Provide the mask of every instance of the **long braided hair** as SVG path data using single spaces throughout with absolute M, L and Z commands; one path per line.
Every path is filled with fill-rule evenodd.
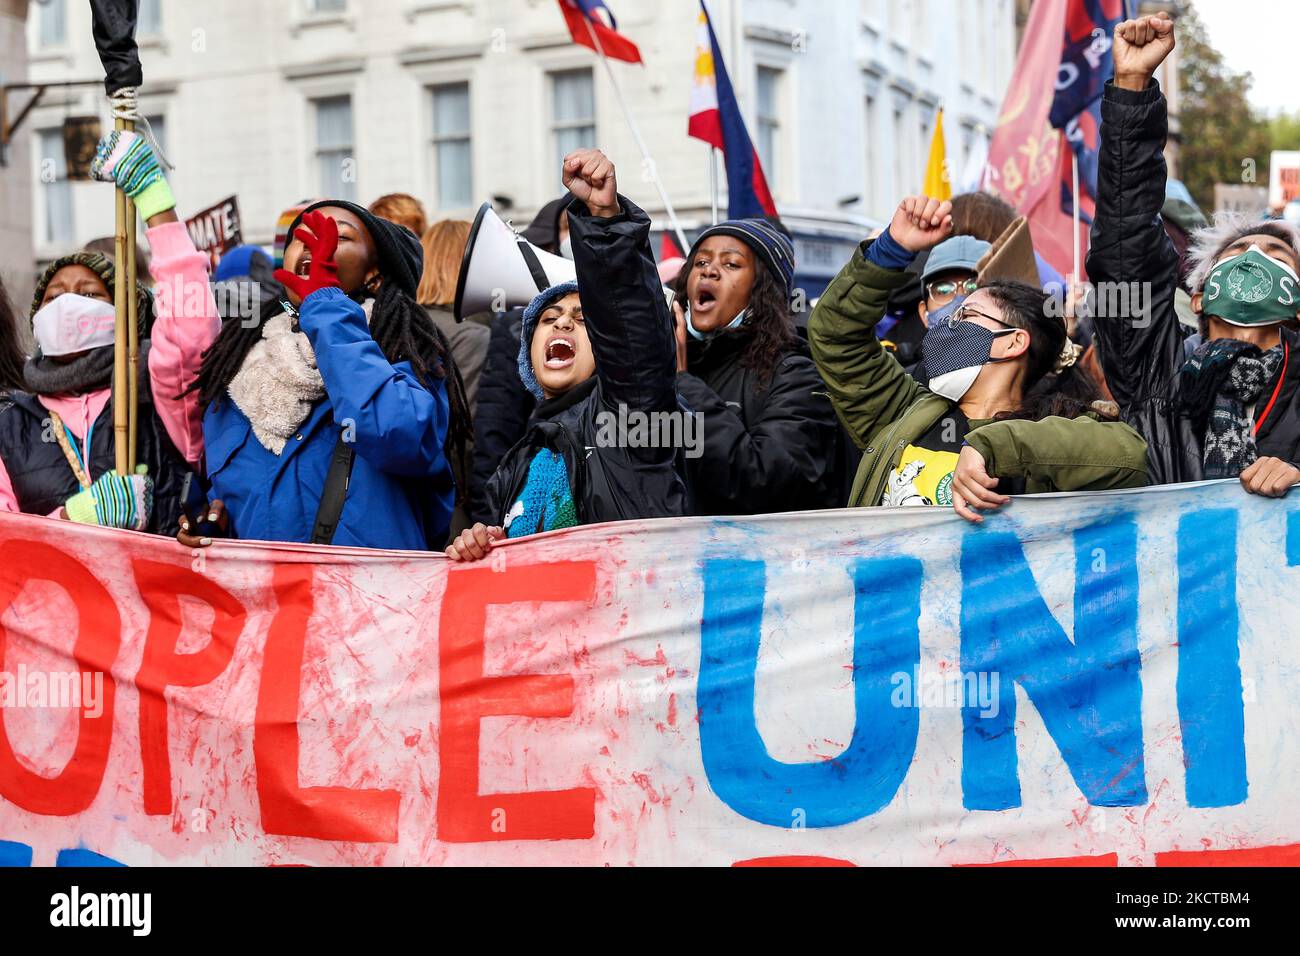
M 395 283 L 383 282 L 379 287 L 370 321 L 371 334 L 390 363 L 409 362 L 420 382 L 428 388 L 436 378 L 444 379 L 451 413 L 446 448 L 456 461 L 467 459 L 471 434 L 470 413 L 463 380 L 452 358 L 449 343 L 421 306 Z M 278 302 L 268 308 L 260 309 L 255 322 L 232 316 L 226 319 L 216 340 L 203 355 L 199 374 L 186 392 L 197 392 L 203 409 L 227 399 L 227 390 L 254 344 L 261 339 L 262 327 L 266 321 L 284 310 Z M 458 502 L 465 492 L 458 487 Z

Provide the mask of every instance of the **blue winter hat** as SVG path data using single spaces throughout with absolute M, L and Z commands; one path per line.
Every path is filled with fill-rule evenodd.
M 723 235 L 736 238 L 748 245 L 763 262 L 771 273 L 782 285 L 788 296 L 792 294 L 795 264 L 794 246 L 790 238 L 769 220 L 750 218 L 722 222 L 703 231 L 694 243 L 687 258 L 688 264 L 692 261 L 701 244 L 710 237 Z
M 263 258 L 270 262 L 270 258 L 260 246 L 245 244 L 233 248 L 222 256 L 212 276 L 212 281 L 216 282 L 250 277 L 252 273 L 252 262 L 257 257 Z
M 578 292 L 578 282 L 570 280 L 553 286 L 538 294 L 524 311 L 517 365 L 519 376 L 525 388 L 540 401 L 544 399 L 544 393 L 535 373 L 531 359 L 531 339 L 543 311 L 557 300 L 569 294 Z

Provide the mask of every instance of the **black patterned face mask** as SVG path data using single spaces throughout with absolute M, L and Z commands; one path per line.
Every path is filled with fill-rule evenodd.
M 968 321 L 961 321 L 958 315 L 963 300 L 957 300 L 930 314 L 928 330 L 922 342 L 922 351 L 926 370 L 929 376 L 928 388 L 933 392 L 954 402 L 960 401 L 974 383 L 982 367 L 990 363 L 993 344 L 998 337 L 1015 332 L 1014 327 L 995 331 Z

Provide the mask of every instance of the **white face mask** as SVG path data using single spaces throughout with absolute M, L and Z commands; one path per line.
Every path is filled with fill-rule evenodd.
M 60 357 L 114 344 L 116 311 L 114 304 L 73 293 L 63 293 L 38 310 L 33 317 L 33 335 L 42 355 L 49 357 Z
M 564 240 L 561 242 L 559 251 L 561 256 L 566 259 L 572 261 L 574 260 L 573 245 L 571 236 L 566 236 Z
M 940 375 L 932 379 L 926 384 L 929 390 L 953 402 L 959 402 L 974 384 L 984 366 L 978 365 L 960 369 Z

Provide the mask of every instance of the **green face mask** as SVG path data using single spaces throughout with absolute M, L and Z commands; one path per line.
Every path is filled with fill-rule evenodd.
M 1295 319 L 1300 307 L 1300 283 L 1294 271 L 1283 263 L 1266 255 L 1253 244 L 1245 253 L 1221 262 L 1211 272 L 1204 286 L 1203 313 L 1237 326 L 1267 325 Z

